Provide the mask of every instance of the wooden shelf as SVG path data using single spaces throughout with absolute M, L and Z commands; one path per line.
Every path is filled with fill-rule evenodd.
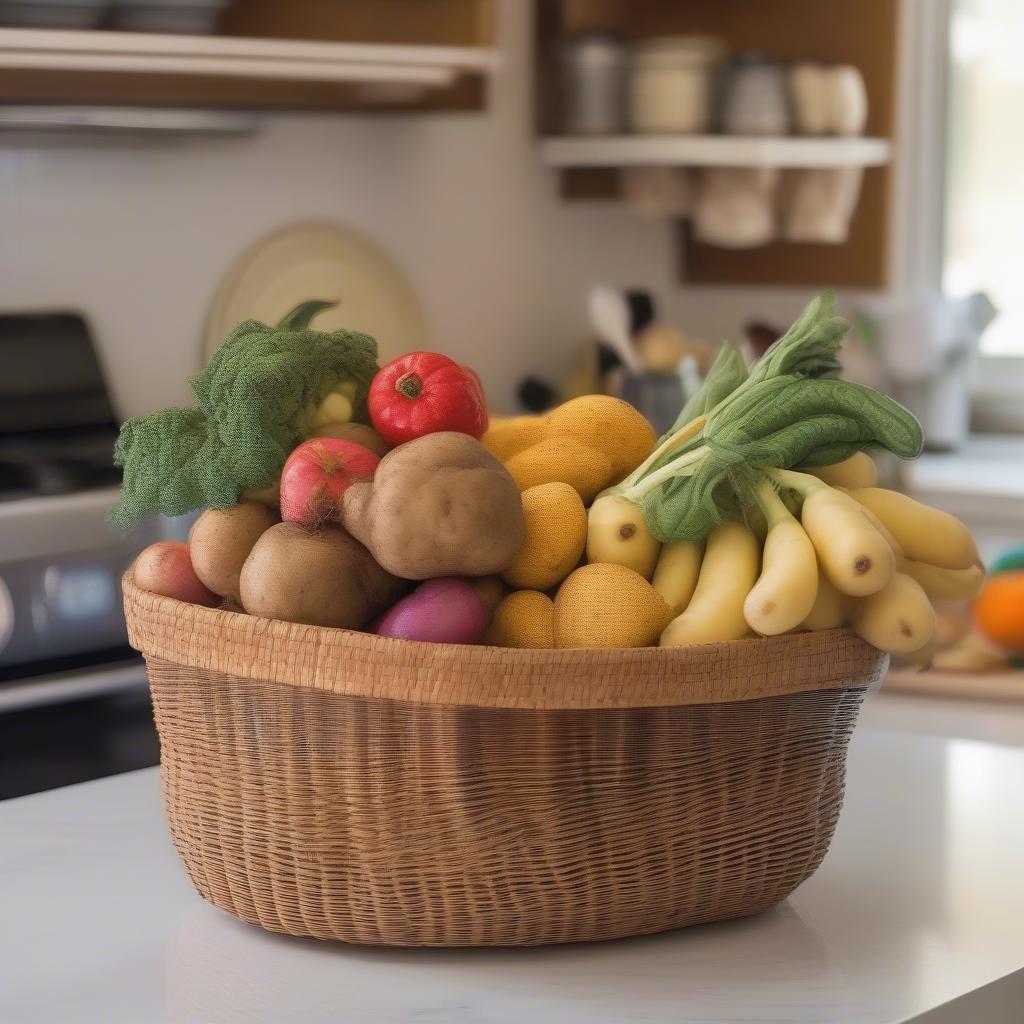
M 678 230 L 679 275 L 689 283 L 815 287 L 883 288 L 888 285 L 892 227 L 891 190 L 895 121 L 901 0 L 771 0 L 771 4 L 741 0 L 691 0 L 685 4 L 651 0 L 536 0 L 536 123 L 544 160 L 558 169 L 561 196 L 568 201 L 621 198 L 621 166 L 642 165 L 806 168 L 865 167 L 861 190 L 845 244 L 776 241 L 752 249 L 727 249 L 699 242 L 685 221 Z M 825 64 L 851 64 L 862 73 L 868 98 L 866 139 L 800 138 L 744 140 L 720 137 L 681 138 L 563 139 L 560 55 L 566 41 L 588 30 L 614 31 L 628 42 L 672 35 L 705 35 L 720 39 L 729 54 L 755 50 L 783 63 L 812 59 Z
M 887 140 L 874 138 L 746 137 L 719 135 L 662 136 L 623 136 L 601 137 L 559 137 L 546 139 L 541 144 L 542 156 L 547 165 L 564 168 L 645 166 L 660 165 L 687 167 L 829 168 L 884 165 L 889 159 L 891 146 Z
M 113 32 L 0 29 L 0 99 L 7 101 L 211 105 L 265 107 L 303 107 L 417 105 L 432 95 L 456 92 L 470 78 L 478 82 L 495 67 L 495 51 L 485 47 L 333 42 L 251 37 L 190 36 Z

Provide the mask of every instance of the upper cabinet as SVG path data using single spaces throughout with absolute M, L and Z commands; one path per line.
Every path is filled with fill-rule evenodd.
M 683 278 L 691 282 L 881 287 L 887 283 L 890 225 L 890 191 L 895 125 L 899 0 L 690 0 L 682 4 L 654 0 L 536 0 L 537 117 L 541 158 L 559 174 L 564 198 L 621 198 L 640 214 L 678 220 Z
M 100 30 L 17 27 L 0 28 L 0 103 L 27 103 L 140 105 L 303 110 L 471 110 L 483 107 L 488 72 L 494 64 L 491 0 L 235 0 L 218 17 L 215 34 L 190 35 L 108 30 L 116 25 L 100 22 Z

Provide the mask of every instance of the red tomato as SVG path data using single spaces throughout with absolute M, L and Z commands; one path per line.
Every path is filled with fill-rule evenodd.
M 482 388 L 476 375 L 442 354 L 431 352 L 415 352 L 400 357 L 387 364 L 376 374 L 369 390 L 368 407 L 374 427 L 393 447 L 432 432 L 447 431 L 463 432 L 479 439 L 487 429 L 488 419 Z

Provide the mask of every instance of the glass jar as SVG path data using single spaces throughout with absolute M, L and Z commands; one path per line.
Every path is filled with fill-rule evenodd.
M 597 135 L 620 134 L 625 130 L 625 95 L 626 51 L 621 39 L 611 33 L 594 31 L 583 34 L 568 41 L 561 52 L 562 110 L 563 129 L 566 133 L 576 135 Z
M 645 134 L 701 134 L 709 131 L 716 71 L 724 55 L 724 47 L 719 39 L 702 36 L 667 36 L 637 42 L 632 48 L 629 87 L 629 122 L 633 132 Z

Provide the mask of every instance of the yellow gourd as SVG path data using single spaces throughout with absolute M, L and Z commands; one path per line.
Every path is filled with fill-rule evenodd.
M 547 427 L 543 416 L 523 416 L 500 418 L 491 416 L 488 428 L 480 442 L 501 462 L 506 462 L 515 454 L 547 438 Z
M 602 395 L 589 395 L 573 399 L 540 417 L 516 417 L 494 420 L 481 440 L 485 447 L 504 464 L 521 490 L 543 483 L 559 481 L 573 485 L 587 505 L 601 491 L 625 477 L 647 457 L 654 445 L 655 435 L 649 423 L 635 408 L 620 399 Z
M 616 482 L 634 470 L 650 452 L 656 439 L 653 429 L 643 415 L 623 399 L 602 395 L 591 395 L 573 399 L 552 410 L 545 418 L 548 428 L 555 436 L 566 435 L 574 437 L 586 445 L 604 452 L 610 458 L 612 479 L 608 483 Z
M 584 565 L 576 570 L 561 584 L 554 601 L 554 646 L 561 648 L 590 647 L 640 647 L 654 644 L 671 617 L 671 613 L 665 601 L 643 577 L 624 566 L 605 563 Z
M 575 488 L 584 503 L 588 504 L 607 486 L 612 474 L 610 460 L 604 452 L 591 448 L 572 438 L 566 436 L 561 438 L 549 438 L 514 455 L 505 463 L 505 467 L 521 491 L 546 483 L 563 482 Z
M 483 642 L 488 645 L 515 648 L 545 649 L 554 647 L 553 623 L 554 619 L 554 603 L 546 594 L 531 590 L 519 590 L 506 596 L 497 607 Z
M 522 491 L 521 498 L 526 531 L 524 541 L 514 561 L 502 574 L 504 581 L 515 589 L 544 591 L 556 586 L 577 566 L 583 553 L 587 535 L 587 512 L 576 489 L 567 483 L 554 482 L 535 486 Z

